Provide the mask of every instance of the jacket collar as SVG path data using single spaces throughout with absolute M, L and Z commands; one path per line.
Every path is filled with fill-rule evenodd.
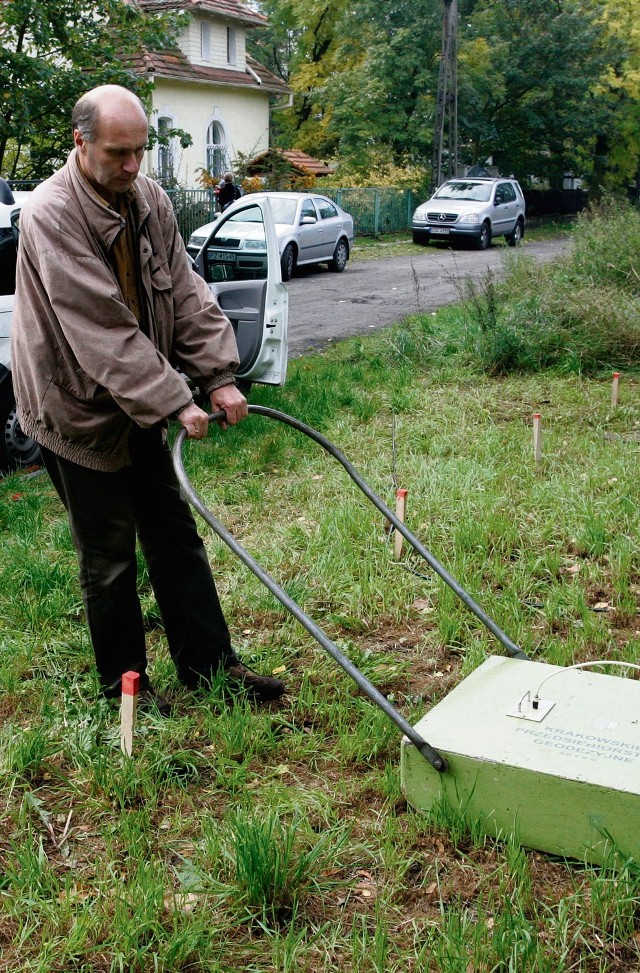
M 77 159 L 77 149 L 73 148 L 62 171 L 71 185 L 93 236 L 109 251 L 125 225 L 123 218 L 96 192 L 83 175 Z M 136 201 L 137 224 L 141 227 L 151 210 L 144 191 L 145 176 L 138 176 L 131 191 L 132 196 Z

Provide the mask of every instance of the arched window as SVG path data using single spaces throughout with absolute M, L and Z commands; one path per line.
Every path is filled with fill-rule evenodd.
M 226 140 L 223 128 L 218 122 L 212 121 L 209 125 L 207 130 L 206 147 L 206 167 L 209 174 L 216 176 L 222 176 L 226 167 Z

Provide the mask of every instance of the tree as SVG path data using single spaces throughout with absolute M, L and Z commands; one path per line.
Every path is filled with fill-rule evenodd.
M 602 19 L 613 53 L 606 66 L 595 94 L 607 105 L 607 112 L 598 131 L 594 149 L 593 172 L 589 183 L 597 197 L 603 189 L 616 190 L 635 181 L 636 193 L 640 196 L 640 13 L 637 0 L 604 0 Z
M 466 142 L 466 162 L 481 161 L 491 154 L 503 172 L 514 172 L 524 181 L 531 177 L 547 178 L 553 186 L 561 185 L 564 172 L 581 169 L 607 106 L 594 94 L 610 52 L 597 4 L 588 0 L 486 0 L 476 5 L 460 40 L 460 131 Z
M 131 60 L 145 50 L 162 49 L 173 45 L 182 21 L 182 17 L 149 15 L 141 12 L 137 6 L 124 0 L 0 0 L 0 172 L 11 178 L 44 178 L 64 161 L 69 151 L 71 110 L 78 97 L 89 88 L 103 83 L 116 83 L 128 87 L 146 101 L 149 94 L 149 82 L 130 67 Z

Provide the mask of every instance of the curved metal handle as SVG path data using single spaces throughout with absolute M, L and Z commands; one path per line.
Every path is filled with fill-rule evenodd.
M 206 506 L 189 481 L 183 464 L 182 451 L 187 432 L 182 428 L 178 433 L 172 449 L 173 460 L 180 486 L 191 504 L 214 531 L 280 602 L 302 625 L 356 683 L 374 704 L 381 709 L 437 771 L 444 772 L 447 768 L 446 759 L 428 744 L 380 692 L 340 650 L 316 624 L 261 567 Z M 275 418 L 285 415 L 280 413 L 270 414 L 276 410 L 263 411 L 264 407 L 249 405 L 249 411 Z M 210 422 L 224 417 L 224 411 L 209 415 Z M 287 417 L 293 425 L 296 420 Z

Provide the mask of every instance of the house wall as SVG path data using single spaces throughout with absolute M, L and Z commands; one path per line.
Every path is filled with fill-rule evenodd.
M 158 115 L 171 117 L 174 126 L 188 132 L 193 140 L 193 145 L 183 150 L 177 143 L 173 148 L 174 174 L 179 184 L 188 188 L 197 188 L 197 170 L 206 165 L 206 134 L 211 121 L 215 120 L 224 135 L 226 166 L 230 167 L 239 152 L 251 156 L 269 148 L 269 96 L 267 92 L 214 85 L 172 81 L 168 79 L 156 78 L 153 99 L 152 125 L 157 126 Z M 158 172 L 158 151 L 154 149 L 147 153 L 145 171 L 150 175 Z
M 246 31 L 241 26 L 200 16 L 194 15 L 190 21 L 188 28 L 178 41 L 180 47 L 192 63 L 222 68 L 232 66 L 240 70 L 244 70 L 246 65 Z M 227 58 L 227 26 L 231 27 L 235 35 L 235 62 L 231 63 Z M 210 58 L 203 57 L 202 46 L 202 23 L 208 25 L 210 40 Z

